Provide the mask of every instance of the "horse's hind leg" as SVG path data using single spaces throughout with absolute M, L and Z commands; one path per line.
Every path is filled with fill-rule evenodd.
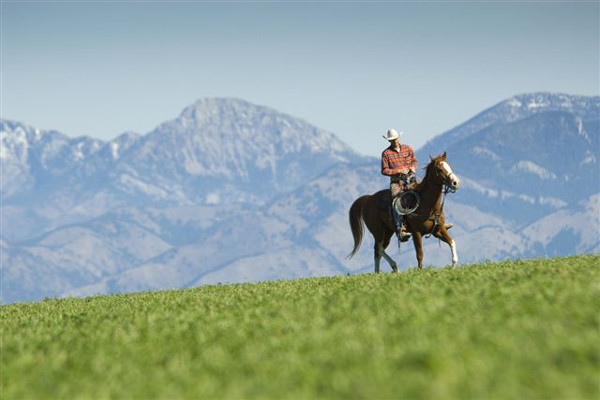
M 389 263 L 391 267 L 393 272 L 398 272 L 397 263 L 385 252 L 385 248 L 389 245 L 391 235 L 386 235 L 383 241 L 376 241 L 374 246 L 375 268 L 375 273 L 380 273 L 380 261 L 382 257 Z
M 391 237 L 393 236 L 393 232 L 387 232 L 384 240 L 382 248 L 382 254 L 386 261 L 389 263 L 393 273 L 397 273 L 398 272 L 398 268 L 396 263 L 385 251 L 385 250 L 388 246 L 390 242 Z
M 380 271 L 380 261 L 384 252 L 383 250 L 383 246 L 382 242 L 377 242 L 376 240 L 374 247 L 374 271 L 377 275 Z
M 380 273 L 380 261 L 382 257 L 389 263 L 391 267 L 393 272 L 398 272 L 397 265 L 393 259 L 385 252 L 384 247 L 384 243 L 380 242 L 376 242 L 374 247 L 375 269 L 375 273 Z
M 458 265 L 458 259 L 456 247 L 456 243 L 448 233 L 445 227 L 442 224 L 442 227 L 435 233 L 434 234 L 435 237 L 439 238 L 449 245 L 451 249 L 452 255 L 452 266 L 455 267 Z

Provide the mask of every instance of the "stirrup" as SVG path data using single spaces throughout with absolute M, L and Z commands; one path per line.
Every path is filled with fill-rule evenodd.
M 411 238 L 412 234 L 409 232 L 400 230 L 396 232 L 396 236 L 397 236 L 400 242 L 405 242 L 409 240 Z

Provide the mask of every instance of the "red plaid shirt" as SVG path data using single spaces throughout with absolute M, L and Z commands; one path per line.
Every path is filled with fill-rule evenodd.
M 409 172 L 416 172 L 417 166 L 417 159 L 411 146 L 403 144 L 400 145 L 400 150 L 398 151 L 391 146 L 383 151 L 381 161 L 381 172 L 383 175 L 390 176 L 401 174 L 405 174 Z

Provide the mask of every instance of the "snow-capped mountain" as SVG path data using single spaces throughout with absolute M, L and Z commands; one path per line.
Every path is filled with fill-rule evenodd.
M 599 162 L 600 150 L 600 97 L 588 97 L 538 93 L 518 96 L 500 103 L 461 125 L 433 139 L 417 152 L 419 159 L 426 159 L 427 155 L 446 150 L 455 168 L 463 177 L 463 190 L 456 196 L 459 201 L 471 204 L 484 211 L 489 211 L 515 223 L 525 224 L 599 192 L 600 188 Z
M 47 297 L 176 288 L 221 282 L 237 282 L 372 271 L 372 240 L 368 234 L 354 259 L 345 260 L 353 244 L 346 215 L 354 198 L 387 187 L 387 180 L 379 174 L 379 159 L 359 156 L 334 135 L 288 115 L 237 99 L 205 99 L 188 106 L 178 117 L 143 135 L 128 132 L 109 142 L 86 138 L 69 138 L 55 131 L 43 131 L 10 121 L 1 121 L 2 203 L 1 261 L 3 302 L 36 300 Z M 445 151 L 464 187 L 446 200 L 447 218 L 456 225 L 451 232 L 458 244 L 460 262 L 558 255 L 600 251 L 599 215 L 600 179 L 598 170 L 600 97 L 536 94 L 517 96 L 488 109 L 466 123 L 432 140 L 417 152 L 422 167 L 429 157 Z M 446 265 L 450 260 L 450 249 L 434 240 L 425 241 L 425 264 Z M 416 264 L 412 244 L 406 244 L 399 259 L 402 269 Z M 388 252 L 398 258 L 392 246 Z
M 308 181 L 337 162 L 356 162 L 362 158 L 332 134 L 321 130 L 303 121 L 264 107 L 259 107 L 241 100 L 208 99 L 199 101 L 185 109 L 178 118 L 161 125 L 139 142 L 128 152 L 126 165 L 120 164 L 119 172 L 140 183 L 140 189 L 154 190 L 153 199 L 160 193 L 164 198 L 180 203 L 188 200 L 191 204 L 206 203 L 215 204 L 245 202 L 263 203 L 279 193 L 288 191 Z M 137 171 L 137 176 L 130 175 L 129 170 Z
M 70 171 L 99 150 L 103 143 L 99 140 L 84 137 L 72 139 L 56 131 L 44 131 L 11 121 L 4 120 L 0 122 L 0 157 L 3 169 L 3 179 L 0 188 L 0 193 L 3 199 L 7 201 L 12 198 L 18 198 L 23 194 L 33 190 L 37 187 L 51 184 L 58 177 Z
M 440 136 L 436 137 L 424 145 L 420 150 L 426 153 L 435 150 L 439 147 L 448 148 L 454 144 L 493 125 L 507 124 L 528 118 L 535 115 L 556 112 L 566 112 L 581 120 L 597 120 L 600 106 L 600 97 L 579 96 L 551 93 L 533 93 L 514 96 L 513 98 L 503 101 L 483 111 L 471 119 Z
M 169 206 L 240 203 L 254 206 L 263 204 L 278 195 L 308 182 L 335 164 L 342 162 L 359 162 L 365 159 L 334 136 L 307 123 L 271 109 L 236 99 L 205 99 L 187 107 L 178 118 L 161 125 L 147 135 L 127 133 L 109 142 L 85 138 L 70 139 L 57 132 L 42 131 L 10 121 L 1 121 L 3 178 L 1 190 L 4 206 L 19 208 L 6 214 L 10 221 L 16 214 L 27 214 L 28 221 L 13 222 L 16 228 L 3 231 L 3 238 L 12 241 L 24 240 L 34 234 L 55 229 L 67 223 L 78 223 L 123 206 Z

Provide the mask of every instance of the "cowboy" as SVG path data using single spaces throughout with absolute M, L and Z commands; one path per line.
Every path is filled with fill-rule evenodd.
M 400 138 L 403 132 L 398 133 L 395 129 L 389 129 L 383 137 L 391 143 L 382 153 L 381 160 L 381 173 L 386 176 L 390 176 L 390 188 L 392 196 L 392 200 L 402 193 L 408 183 L 416 182 L 417 159 L 411 146 L 401 143 Z M 405 228 L 402 223 L 402 216 L 397 213 L 393 206 L 392 212 L 396 226 L 396 234 L 401 241 L 406 241 L 411 235 Z

